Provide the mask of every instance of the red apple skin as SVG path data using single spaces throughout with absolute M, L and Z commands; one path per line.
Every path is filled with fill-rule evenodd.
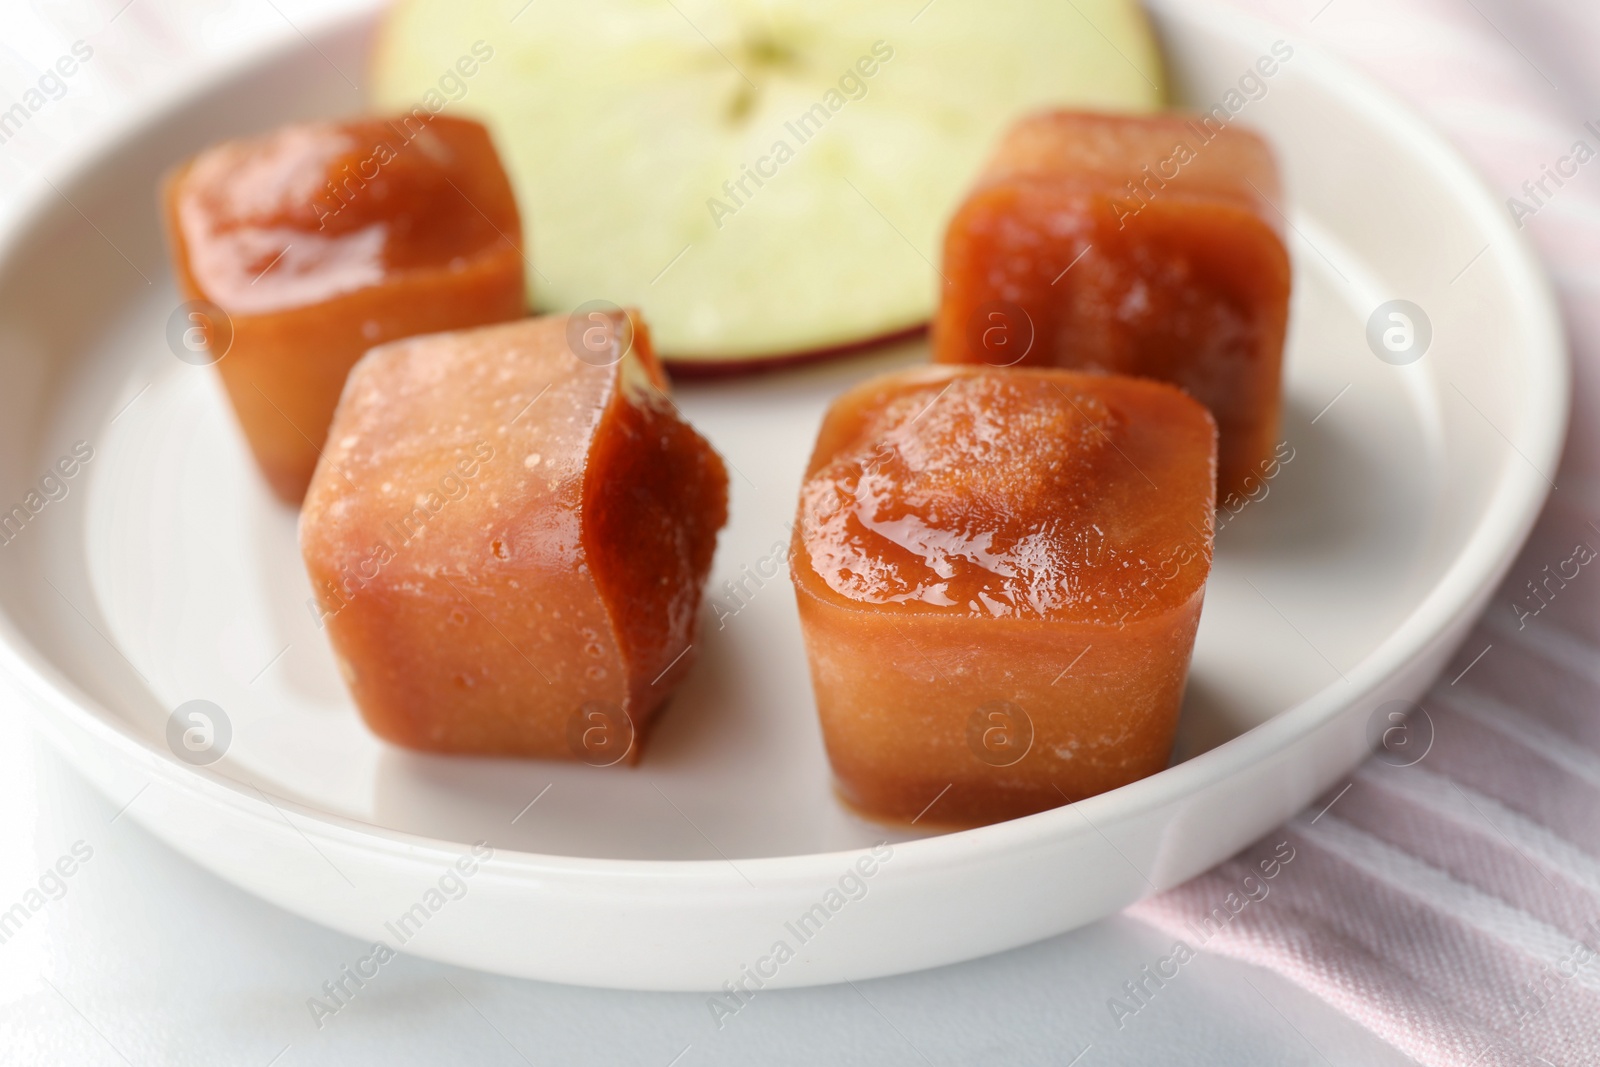
M 796 352 L 776 353 L 767 356 L 686 358 L 662 356 L 661 360 L 674 378 L 680 380 L 720 379 L 790 369 L 822 362 L 864 355 L 872 351 L 926 336 L 929 324 L 925 322 L 908 328 L 840 345 Z

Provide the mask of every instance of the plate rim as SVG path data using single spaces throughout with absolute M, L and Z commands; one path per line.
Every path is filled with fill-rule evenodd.
M 894 844 L 897 868 L 909 874 L 976 861 L 1022 848 L 1084 836 L 1106 821 L 1132 821 L 1211 788 L 1306 737 L 1419 659 L 1451 628 L 1452 621 L 1497 582 L 1528 537 L 1549 494 L 1545 471 L 1556 472 L 1570 419 L 1571 368 L 1563 321 L 1550 279 L 1527 238 L 1512 228 L 1483 178 L 1455 146 L 1396 95 L 1344 60 L 1263 20 L 1211 2 L 1144 1 L 1168 25 L 1206 21 L 1234 38 L 1256 40 L 1269 33 L 1292 40 L 1298 62 L 1340 85 L 1364 118 L 1407 139 L 1481 227 L 1507 268 L 1506 302 L 1531 326 L 1521 345 L 1527 372 L 1514 451 L 1521 452 L 1532 472 L 1507 462 L 1467 539 L 1443 574 L 1375 648 L 1344 672 L 1346 682 L 1333 682 L 1232 739 L 1134 783 L 1055 809 L 999 823 Z M 178 761 L 81 688 L 37 649 L 9 611 L 0 611 L 0 675 L 24 694 L 23 705 L 48 736 L 65 741 L 62 724 L 85 730 L 153 779 L 228 807 L 253 822 L 276 825 L 291 811 L 306 831 L 370 854 L 374 860 L 406 861 L 427 853 L 452 859 L 471 843 L 414 834 L 284 798 L 276 804 L 251 796 L 248 782 Z M 321 40 L 374 30 L 380 9 L 373 7 L 311 23 L 304 37 L 286 34 L 202 67 L 194 74 L 153 95 L 42 171 L 43 186 L 19 196 L 0 226 L 0 263 L 62 213 L 54 198 L 89 182 L 98 163 L 123 151 L 149 127 L 219 85 L 260 72 Z M 484 865 L 497 873 L 622 884 L 647 879 L 712 892 L 727 884 L 727 861 L 585 857 L 496 848 Z M 859 849 L 739 858 L 739 868 L 774 890 L 830 878 Z M 70 743 L 58 744 L 76 767 Z

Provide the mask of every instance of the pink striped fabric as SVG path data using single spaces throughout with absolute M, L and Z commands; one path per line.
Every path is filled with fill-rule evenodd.
M 1574 348 L 1577 397 L 1572 432 L 1551 502 L 1529 545 L 1452 666 L 1422 702 L 1433 722 L 1434 746 L 1412 767 L 1374 759 L 1307 812 L 1253 848 L 1182 887 L 1134 906 L 1129 913 L 1197 947 L 1276 970 L 1425 1065 L 1600 1064 L 1600 558 L 1570 579 L 1548 577 L 1600 549 L 1600 172 L 1599 161 L 1557 190 L 1525 224 L 1557 284 Z M 1237 0 L 1233 4 L 1345 56 L 1404 97 L 1455 141 L 1502 196 L 1519 196 L 1600 117 L 1600 5 L 1581 0 Z

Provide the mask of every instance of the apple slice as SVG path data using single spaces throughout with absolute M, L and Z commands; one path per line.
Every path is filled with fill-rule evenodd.
M 371 69 L 374 104 L 390 111 L 420 107 L 477 117 L 490 126 L 516 187 L 535 273 L 528 278 L 534 303 L 544 311 L 567 311 L 594 299 L 643 308 L 664 357 L 681 363 L 739 363 L 840 348 L 916 327 L 929 319 L 939 294 L 935 262 L 945 222 L 1003 130 L 1023 113 L 1048 105 L 1146 112 L 1160 104 L 1162 75 L 1156 46 L 1135 0 L 1018 0 L 982 5 L 946 0 L 532 0 L 399 0 L 380 31 Z

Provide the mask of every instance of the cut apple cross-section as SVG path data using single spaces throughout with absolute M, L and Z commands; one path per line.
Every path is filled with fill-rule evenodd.
M 1211 559 L 1216 427 L 1203 407 L 1171 386 L 1143 380 L 1051 370 L 929 368 L 874 379 L 843 395 L 828 412 L 806 473 L 793 540 L 791 566 L 826 747 L 841 795 L 868 816 L 923 825 L 972 825 L 1026 815 L 1126 784 L 1163 768 L 1172 743 Z
M 888 0 L 690 0 L 643 4 L 628 0 L 539 0 L 518 12 L 495 0 L 399 0 L 380 29 L 372 64 L 374 100 L 385 110 L 443 105 L 486 121 L 501 144 L 527 220 L 531 253 L 542 274 L 534 297 L 542 310 L 569 310 L 594 298 L 641 306 L 672 366 L 723 367 L 851 345 L 921 326 L 933 312 L 938 278 L 934 266 L 943 225 L 1001 130 L 1020 115 L 1046 105 L 1146 111 L 1160 105 L 1162 76 L 1155 43 L 1136 0 L 1012 0 L 998 4 Z M 493 54 L 457 66 L 475 40 Z
M 630 315 L 597 313 L 582 320 L 554 317 L 395 342 L 372 351 L 353 370 L 301 515 L 301 547 L 324 623 L 346 682 L 372 731 L 397 744 L 430 751 L 577 759 L 594 764 L 637 761 L 650 720 L 689 669 L 699 599 L 727 510 L 727 477 L 720 457 L 675 411 L 643 324 Z

